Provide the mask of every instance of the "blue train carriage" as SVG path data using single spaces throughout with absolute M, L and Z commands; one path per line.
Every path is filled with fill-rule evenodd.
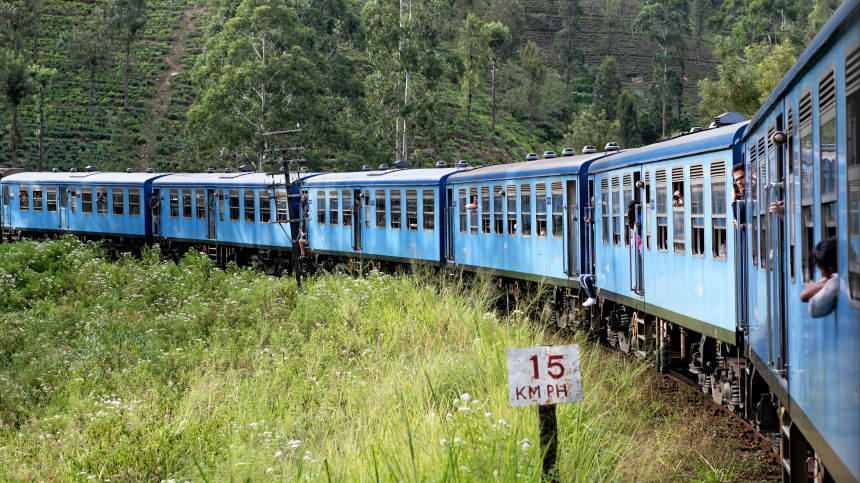
M 158 179 L 152 185 L 153 193 L 160 202 L 153 215 L 151 225 L 154 240 L 159 243 L 164 255 L 178 261 L 189 249 L 205 251 L 216 265 L 222 267 L 231 261 L 241 265 L 252 264 L 259 270 L 272 275 L 277 275 L 290 268 L 292 245 L 288 211 L 289 203 L 298 204 L 298 197 L 289 196 L 284 174 L 271 174 L 248 171 L 234 172 L 229 168 L 223 172 L 191 173 L 172 174 Z M 288 191 L 294 195 L 299 195 L 298 176 L 302 181 L 314 175 L 293 173 Z
M 141 247 L 151 235 L 150 224 L 150 214 L 146 207 L 146 200 L 151 190 L 153 181 L 163 175 L 152 172 L 146 173 L 135 173 L 130 171 L 122 173 L 90 171 L 55 172 L 25 172 L 4 177 L 0 182 L 0 197 L 2 201 L 2 221 L 4 231 L 11 231 L 18 238 L 35 238 L 40 240 L 57 237 L 69 232 L 84 240 L 101 240 L 106 255 L 118 257 L 123 251 L 138 254 Z
M 447 253 L 448 263 L 471 271 L 490 269 L 509 290 L 518 290 L 520 281 L 542 282 L 552 286 L 552 315 L 560 325 L 566 325 L 569 309 L 579 304 L 579 275 L 590 271 L 590 237 L 584 237 L 588 227 L 582 220 L 588 213 L 589 190 L 585 173 L 590 164 L 608 153 L 591 153 L 501 165 L 487 166 L 462 171 L 449 177 L 447 189 L 450 233 Z
M 731 166 L 741 155 L 741 137 L 747 124 L 744 115 L 729 112 L 717 118 L 709 129 L 700 129 L 648 146 L 623 152 L 596 162 L 588 170 L 595 195 L 595 273 L 599 305 L 592 306 L 596 320 L 611 345 L 643 357 L 656 347 L 657 367 L 664 372 L 676 371 L 696 382 L 719 402 L 735 410 L 742 408 L 740 388 L 744 366 L 741 349 L 743 345 L 739 332 L 739 311 L 735 301 L 736 245 L 730 218 Z M 633 227 L 628 221 L 633 216 Z
M 783 461 L 784 481 L 807 481 L 806 474 L 818 475 L 816 481 L 860 482 L 860 234 L 860 38 L 860 0 L 846 0 L 822 29 L 750 123 L 744 138 L 745 163 L 747 183 L 745 236 L 749 241 L 746 253 L 748 313 L 750 420 L 756 420 L 759 429 L 778 442 Z M 821 318 L 811 318 L 807 304 L 799 301 L 802 290 L 822 275 L 809 255 L 817 243 L 832 236 L 837 238 L 838 293 L 835 311 Z
M 316 262 L 329 267 L 339 263 L 347 265 L 371 259 L 379 268 L 385 263 L 409 263 L 414 259 L 438 266 L 444 259 L 446 232 L 445 213 L 442 208 L 446 206 L 445 187 L 446 179 L 458 170 L 441 163 L 437 169 L 389 169 L 384 164 L 379 171 L 368 168 L 361 172 L 321 174 L 310 179 L 303 188 L 307 193 L 309 204 L 308 238 L 309 246 Z

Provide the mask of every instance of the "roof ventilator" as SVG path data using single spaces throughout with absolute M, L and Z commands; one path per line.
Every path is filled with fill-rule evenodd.
M 365 165 L 362 167 L 362 171 L 372 171 L 372 167 L 369 165 Z
M 534 161 L 539 159 L 536 153 L 528 153 L 525 159 L 527 161 Z
M 233 172 L 232 168 L 228 167 L 229 168 L 225 168 L 224 172 L 227 173 L 231 173 Z
M 310 172 L 309 168 L 307 167 L 301 167 L 300 170 L 301 173 L 306 173 Z
M 72 168 L 71 167 L 70 172 L 76 173 L 74 172 L 78 172 L 77 168 Z
M 468 161 L 464 160 L 459 160 L 456 164 L 458 168 L 465 168 L 469 167 L 469 165 Z
M 398 169 L 405 169 L 409 167 L 409 163 L 404 160 L 400 160 L 395 162 L 394 166 Z
M 98 169 L 93 166 L 88 166 L 84 169 L 89 172 L 93 172 L 98 171 L 96 170 Z
M 388 170 L 389 168 L 390 167 L 386 164 L 382 164 L 379 166 L 379 170 Z
M 596 148 L 594 146 L 590 145 L 585 145 L 582 151 L 582 154 L 592 154 L 597 152 Z
M 570 148 L 566 148 L 562 151 L 561 155 L 562 157 L 573 156 L 576 154 L 574 149 Z
M 254 167 L 249 165 L 243 165 L 239 167 L 239 170 L 243 172 L 251 172 L 255 171 Z
M 146 172 L 149 173 L 153 173 L 156 171 L 152 168 L 147 168 Z
M 54 168 L 53 167 L 52 172 L 58 172 L 60 171 L 59 168 Z
M 727 112 L 720 115 L 715 118 L 715 122 L 711 124 L 711 127 L 718 127 L 742 122 L 746 121 L 747 117 L 737 112 Z
M 609 142 L 605 145 L 604 150 L 605 152 L 616 151 L 620 149 L 618 144 L 615 142 Z
M 435 165 L 436 168 L 447 168 L 448 166 L 446 162 L 444 161 L 438 161 Z
M 207 173 L 214 173 L 215 171 L 215 169 L 213 168 L 208 168 L 207 171 Z

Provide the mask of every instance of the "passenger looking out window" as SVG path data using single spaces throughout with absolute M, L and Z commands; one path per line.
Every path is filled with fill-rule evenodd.
M 741 201 L 745 196 L 745 172 L 743 163 L 734 164 L 732 171 L 733 185 L 731 206 L 732 206 L 734 217 L 735 218 L 732 223 L 734 228 L 738 228 L 738 222 L 740 219 L 740 230 L 745 228 L 743 222 L 745 219 L 745 204 Z
M 821 279 L 806 286 L 800 296 L 800 301 L 809 303 L 808 309 L 811 318 L 822 318 L 833 312 L 836 307 L 839 283 L 837 269 L 837 235 L 821 241 L 815 248 L 809 259 L 818 266 L 822 275 Z

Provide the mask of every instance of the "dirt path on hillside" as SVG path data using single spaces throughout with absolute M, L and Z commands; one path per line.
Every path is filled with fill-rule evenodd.
M 191 13 L 196 10 L 202 10 L 206 7 L 189 2 L 179 16 L 179 28 L 173 32 L 174 41 L 171 45 L 171 49 L 168 55 L 162 58 L 169 65 L 169 69 L 159 71 L 156 78 L 158 85 L 156 95 L 153 101 L 154 110 L 157 117 L 162 118 L 165 116 L 166 104 L 171 96 L 170 85 L 173 78 L 171 74 L 181 72 L 180 57 L 185 53 L 189 31 L 196 26 L 189 19 Z

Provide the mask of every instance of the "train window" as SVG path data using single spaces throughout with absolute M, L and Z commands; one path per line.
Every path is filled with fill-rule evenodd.
M 81 206 L 83 214 L 92 214 L 92 200 L 93 202 L 92 193 L 92 187 L 82 187 L 81 192 Z
M 402 221 L 401 218 L 402 214 L 401 201 L 401 190 L 390 190 L 390 200 L 391 222 L 390 224 L 392 229 L 400 229 Z
M 489 234 L 491 230 L 490 225 L 490 196 L 489 192 L 490 188 L 487 186 L 481 186 L 481 224 L 482 228 L 481 230 L 483 234 Z
M 96 207 L 98 215 L 106 215 L 108 210 L 107 188 L 97 187 L 96 190 Z
M 422 210 L 423 230 L 427 231 L 431 231 L 435 229 L 435 194 L 433 190 L 423 190 L 422 200 L 423 198 Z
M 522 226 L 521 231 L 523 237 L 531 237 L 531 231 L 532 220 L 531 215 L 531 187 L 529 183 L 523 183 L 520 188 L 520 200 L 521 222 Z
M 33 186 L 32 191 L 32 204 L 34 212 L 41 212 L 43 209 L 43 203 L 42 186 Z
M 370 202 L 371 204 L 370 195 L 370 190 L 365 190 L 364 194 L 365 216 L 365 227 L 370 229 L 371 222 L 370 217 L 371 213 L 371 209 Z
M 478 234 L 478 221 L 479 221 L 477 209 L 470 209 L 470 234 Z M 477 193 L 477 187 L 471 187 L 470 189 L 469 204 L 478 204 Z
M 260 223 L 271 223 L 271 193 L 267 190 L 261 190 L 259 194 L 260 202 Z
M 467 197 L 467 192 L 466 188 L 459 188 L 459 211 L 460 233 L 468 233 L 468 216 L 466 206 L 468 204 Z
M 710 167 L 711 197 L 712 244 L 712 257 L 717 260 L 727 260 L 727 227 L 726 170 L 725 160 L 712 160 Z
M 71 213 L 76 213 L 77 204 L 76 193 L 77 192 L 76 187 L 71 187 L 70 190 L 70 205 Z
M 621 211 L 620 206 L 620 183 L 618 177 L 612 177 L 612 209 L 613 245 L 620 245 L 621 237 L 621 222 L 620 215 Z
M 317 191 L 317 215 L 318 219 L 317 221 L 318 225 L 325 225 L 326 213 L 326 191 Z
M 182 217 L 188 219 L 192 218 L 192 213 L 193 209 L 192 204 L 192 194 L 191 190 L 183 189 L 182 192 Z
M 239 190 L 229 190 L 229 213 L 230 221 L 239 221 L 240 216 Z
M 609 184 L 608 178 L 603 178 L 601 181 L 601 194 L 600 192 L 601 205 L 600 209 L 602 218 L 602 235 L 603 243 L 608 245 L 610 236 L 609 231 L 610 224 L 609 217 L 609 206 L 608 202 L 609 192 Z
M 633 198 L 632 189 L 632 177 L 629 173 L 623 175 L 622 187 L 623 197 L 622 210 L 626 212 L 630 202 Z M 629 246 L 631 237 L 629 224 L 623 221 L 622 222 L 624 235 L 623 240 L 624 246 Z
M 223 222 L 224 220 L 224 194 L 223 190 L 219 190 L 218 192 L 218 196 L 219 204 L 218 202 L 219 216 L 219 220 Z
M 542 183 L 536 183 L 535 190 L 536 218 L 535 216 L 536 224 L 535 230 L 540 238 L 545 238 L 547 235 L 547 209 L 546 184 L 541 182 Z
M 418 209 L 417 190 L 406 190 L 406 216 L 407 230 L 417 230 L 418 224 Z
M 819 139 L 820 143 L 819 164 L 819 178 L 821 209 L 821 240 L 837 235 L 837 142 L 836 111 L 836 81 L 833 64 L 821 76 L 819 82 Z
M 204 190 L 197 189 L 199 190 L 195 190 L 194 197 L 194 210 L 196 219 L 205 219 L 206 202 L 205 198 L 205 194 Z
M 798 124 L 800 143 L 800 160 L 801 222 L 801 261 L 802 279 L 805 284 L 813 281 L 814 273 L 814 265 L 810 263 L 809 255 L 814 245 L 814 228 L 813 205 L 814 200 L 813 177 L 812 103 L 811 88 L 806 88 L 801 96 L 798 109 L 799 120 Z
M 121 188 L 112 188 L 112 196 L 113 214 L 117 216 L 122 216 L 124 213 L 124 190 Z
M 386 227 L 386 197 L 385 190 L 375 190 L 375 200 L 376 222 L 376 227 L 383 229 Z M 397 195 L 399 196 L 399 191 L 397 191 Z
M 244 190 L 244 221 L 246 222 L 255 223 L 255 192 L 252 190 Z
M 502 186 L 493 186 L 493 196 L 494 202 L 493 202 L 494 232 L 497 235 L 504 235 L 504 204 L 505 192 Z
M 335 226 L 339 224 L 339 199 L 337 190 L 329 190 L 329 225 Z
M 684 175 L 683 166 L 674 166 L 672 169 L 672 184 L 673 244 L 674 254 L 685 254 L 685 204 Z
M 758 267 L 758 231 L 757 210 L 755 207 L 756 197 L 755 193 L 757 173 L 756 144 L 753 139 L 749 152 L 750 163 L 748 168 L 745 172 L 746 180 L 746 189 L 750 196 L 747 203 L 745 212 L 751 213 L 750 224 L 751 237 L 750 250 L 753 267 Z M 746 218 L 741 222 L 747 223 Z
M 854 41 L 848 49 L 846 55 L 846 79 L 852 79 L 846 82 L 846 143 L 848 208 L 847 212 L 848 220 L 847 227 L 848 283 L 849 300 L 854 307 L 860 306 L 860 39 Z
M 668 251 L 668 213 L 667 184 L 666 169 L 660 169 L 655 171 L 656 201 L 657 237 L 657 251 Z
M 651 194 L 650 173 L 646 170 L 644 174 L 645 194 L 642 212 L 645 219 L 645 229 L 646 249 L 651 251 L 651 216 L 650 212 L 651 208 Z
M 45 188 L 46 192 L 46 208 L 47 212 L 57 212 L 57 188 L 53 186 L 49 186 Z
M 700 162 L 690 165 L 690 204 L 691 236 L 691 252 L 694 257 L 704 257 L 705 251 L 705 228 L 704 217 L 705 213 L 704 204 L 704 183 L 703 166 Z
M 792 105 L 789 103 L 788 116 L 788 126 L 786 131 L 787 135 L 788 175 L 785 181 L 785 190 L 786 194 L 785 207 L 785 214 L 788 218 L 789 258 L 789 267 L 791 282 L 794 283 L 796 277 L 795 260 L 795 220 L 796 216 L 794 207 L 796 175 L 796 171 L 794 168 L 794 141 L 795 137 L 794 132 L 794 118 Z
M 517 211 L 516 196 L 516 185 L 507 185 L 507 233 L 512 236 L 516 236 Z
M 275 197 L 276 223 L 284 223 L 289 220 L 288 213 L 288 203 L 289 199 L 286 190 L 282 191 L 275 190 Z M 222 222 L 223 220 L 223 210 L 222 212 Z
M 140 189 L 134 189 L 129 188 L 129 216 L 140 216 Z
M 564 205 L 563 201 L 564 197 L 563 192 L 563 182 L 558 181 L 551 184 L 551 199 L 552 221 L 552 238 L 563 238 L 563 213 Z
M 19 186 L 19 211 L 29 211 L 29 186 Z
M 767 213 L 769 209 L 768 200 L 765 190 L 769 182 L 766 163 L 765 140 L 764 136 L 761 136 L 758 141 L 758 155 L 760 176 L 763 182 L 757 184 L 758 188 L 754 186 L 753 190 L 759 190 L 757 208 L 756 213 L 759 217 L 759 240 L 760 244 L 759 253 L 760 266 L 763 270 L 767 268 L 767 219 Z M 754 178 L 752 183 L 756 184 L 756 178 Z
M 351 190 L 342 190 L 342 201 L 343 211 L 342 209 L 343 225 L 345 227 L 352 225 L 352 214 L 354 205 L 352 202 Z

